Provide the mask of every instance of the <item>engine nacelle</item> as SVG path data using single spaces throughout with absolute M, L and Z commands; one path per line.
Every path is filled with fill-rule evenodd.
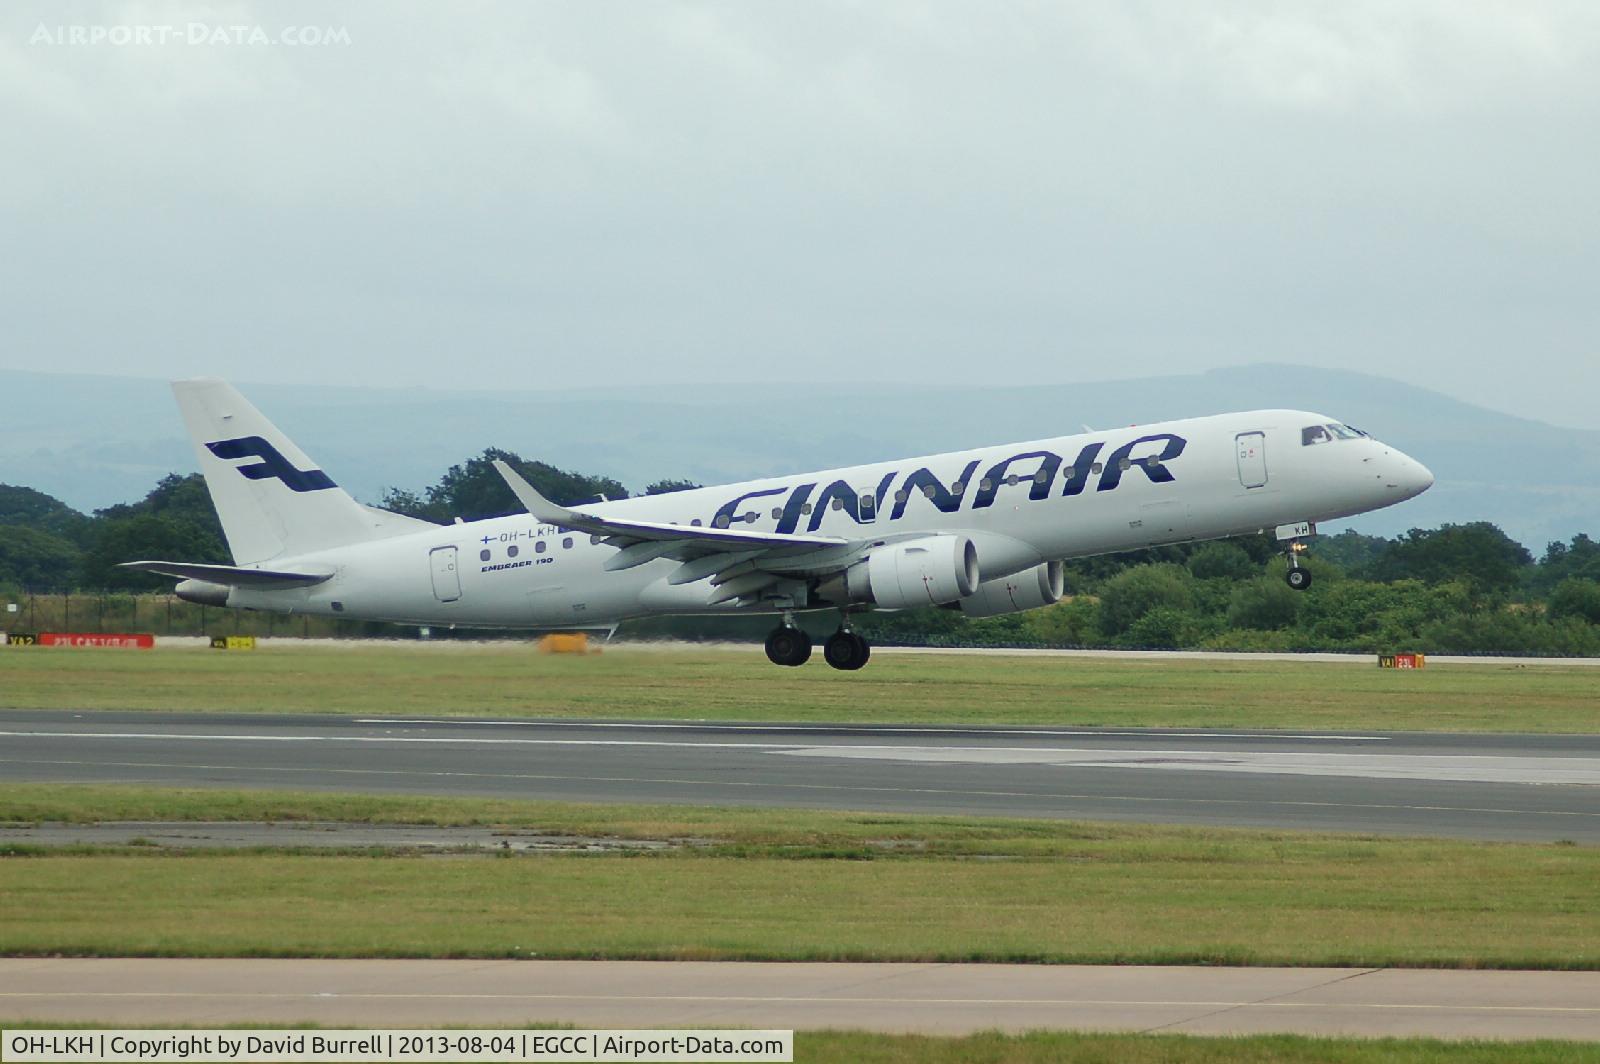
M 848 571 L 819 589 L 819 597 L 836 603 L 867 602 L 885 609 L 907 609 L 952 603 L 972 593 L 980 584 L 977 551 L 971 539 L 964 535 L 935 535 L 878 546 L 861 562 L 850 567 Z
M 1064 592 L 1064 565 L 1058 561 L 1051 561 L 1015 574 L 981 583 L 972 594 L 959 600 L 957 605 L 963 614 L 969 617 L 987 617 L 1028 610 L 1053 604 L 1061 598 Z

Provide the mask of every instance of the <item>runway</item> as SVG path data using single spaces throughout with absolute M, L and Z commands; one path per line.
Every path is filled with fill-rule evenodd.
M 1338 734 L 1066 728 L 966 728 L 373 718 L 0 710 L 0 779 L 461 795 L 605 802 L 682 803 L 1155 822 L 1518 840 L 1564 840 L 1600 844 L 1600 736 L 1417 734 Z
M 380 1028 L 431 1025 L 497 1026 L 541 1022 L 605 1028 L 855 1029 L 952 1034 L 989 1030 L 1063 1029 L 1201 1034 L 1288 1033 L 1327 1035 L 1600 1039 L 1600 973 L 1278 968 L 1112 967 L 1010 965 L 523 961 L 109 959 L 0 958 L 0 1016 L 41 1021 L 144 1025 L 307 1022 Z

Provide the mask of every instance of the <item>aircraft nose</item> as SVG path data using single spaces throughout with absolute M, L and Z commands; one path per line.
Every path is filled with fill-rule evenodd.
M 1401 452 L 1393 451 L 1392 486 L 1403 492 L 1402 499 L 1408 499 L 1419 495 L 1434 485 L 1434 476 L 1426 466 Z

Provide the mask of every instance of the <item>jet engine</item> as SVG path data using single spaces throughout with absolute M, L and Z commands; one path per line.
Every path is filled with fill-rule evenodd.
M 987 617 L 1028 610 L 1053 604 L 1062 597 L 1064 590 L 1064 565 L 1058 561 L 1051 561 L 1006 577 L 985 581 L 977 586 L 974 592 L 955 603 L 963 614 L 969 617 Z
M 818 589 L 819 597 L 838 603 L 869 602 L 883 609 L 903 609 L 940 605 L 962 599 L 980 586 L 977 552 L 972 540 L 964 535 L 937 535 L 886 544 L 874 549 L 865 560 L 851 566 L 847 572 Z

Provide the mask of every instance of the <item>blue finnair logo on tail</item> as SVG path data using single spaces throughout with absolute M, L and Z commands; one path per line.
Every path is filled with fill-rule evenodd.
M 219 458 L 227 460 L 259 457 L 260 463 L 236 467 L 241 474 L 252 480 L 278 479 L 295 492 L 306 492 L 335 487 L 335 483 L 319 469 L 299 470 L 267 440 L 258 435 L 207 443 L 207 449 Z

